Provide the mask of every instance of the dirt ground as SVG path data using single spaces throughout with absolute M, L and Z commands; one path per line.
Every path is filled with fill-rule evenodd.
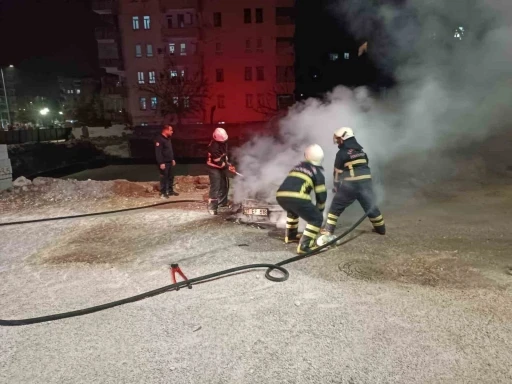
M 285 283 L 273 283 L 265 279 L 263 270 L 240 274 L 86 316 L 29 326 L 0 328 L 0 382 L 11 383 L 313 383 L 512 383 L 512 238 L 509 227 L 512 214 L 512 184 L 505 180 L 500 183 L 429 187 L 413 194 L 405 201 L 390 201 L 382 205 L 388 231 L 386 236 L 375 235 L 366 221 L 339 247 L 287 266 L 291 276 Z M 169 284 L 169 264 L 178 262 L 188 278 L 243 264 L 278 261 L 294 256 L 295 247 L 276 238 L 276 232 L 228 222 L 223 216 L 209 217 L 202 201 L 103 216 L 43 223 L 0 227 L 0 319 L 17 319 L 73 310 L 123 298 Z M 121 208 L 162 202 L 154 196 L 109 195 L 55 202 L 49 198 L 36 201 L 39 191 L 27 191 L 2 198 L 1 222 Z M 361 215 L 360 207 L 350 208 L 339 225 L 346 228 Z M 203 190 L 184 192 L 179 198 L 202 200 Z

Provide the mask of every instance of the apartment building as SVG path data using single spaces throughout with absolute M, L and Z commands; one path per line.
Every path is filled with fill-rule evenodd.
M 161 98 L 170 98 L 180 109 L 179 121 L 186 123 L 235 123 L 267 120 L 293 103 L 294 85 L 294 59 L 293 38 L 295 26 L 293 0 L 261 0 L 256 2 L 249 0 L 119 0 L 119 25 L 124 55 L 125 74 L 128 87 L 128 107 L 135 125 L 178 121 L 178 117 L 172 113 L 162 118 L 159 109 Z M 193 108 L 187 92 L 205 94 L 200 108 Z M 157 84 L 169 84 L 168 78 L 175 79 L 180 89 L 169 91 Z
M 92 8 L 99 16 L 100 24 L 95 30 L 96 39 L 98 44 L 98 57 L 100 67 L 104 69 L 105 73 L 101 78 L 101 95 L 103 102 L 106 115 L 105 117 L 113 121 L 121 122 L 125 120 L 125 113 L 127 101 L 127 90 L 125 78 L 124 64 L 118 20 L 119 0 L 92 0 Z

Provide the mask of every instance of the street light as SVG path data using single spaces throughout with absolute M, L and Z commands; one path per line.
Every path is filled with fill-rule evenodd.
M 58 111 L 59 115 L 63 115 L 63 112 L 59 111 L 59 113 Z
M 48 108 L 43 108 L 45 109 L 40 110 L 40 114 L 44 116 L 48 114 L 49 110 Z
M 9 68 L 13 68 L 14 67 L 11 63 L 11 65 L 9 65 Z

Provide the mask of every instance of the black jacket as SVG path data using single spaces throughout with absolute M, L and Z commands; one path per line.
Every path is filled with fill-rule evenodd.
M 173 150 L 171 139 L 167 138 L 160 134 L 159 134 L 155 140 L 155 152 L 156 160 L 157 164 L 171 163 L 174 159 L 174 155 Z
M 344 141 L 342 145 L 339 146 L 339 150 L 336 155 L 334 167 L 335 169 L 335 185 L 336 183 L 336 173 L 341 173 L 341 180 L 346 181 L 357 181 L 367 179 L 371 179 L 371 172 L 369 166 L 368 167 L 369 161 L 367 154 L 363 151 L 363 147 L 353 137 Z
M 207 165 L 212 168 L 223 169 L 229 165 L 228 152 L 227 142 L 219 142 L 212 140 L 209 145 L 207 149 L 208 153 L 207 160 Z
M 314 190 L 316 195 L 316 205 L 321 210 L 325 209 L 325 204 L 327 197 L 327 193 L 325 183 L 325 178 L 323 172 L 322 173 L 323 168 L 304 161 L 295 166 L 290 172 L 279 188 L 276 194 L 276 197 L 286 197 L 297 198 L 307 200 L 311 200 L 311 191 Z

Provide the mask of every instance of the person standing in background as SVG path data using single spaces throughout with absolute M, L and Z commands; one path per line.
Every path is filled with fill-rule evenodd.
M 174 180 L 173 168 L 176 164 L 174 156 L 171 138 L 173 134 L 173 127 L 170 125 L 164 125 L 163 129 L 156 139 L 155 142 L 155 151 L 156 161 L 159 167 L 160 175 L 160 198 L 168 198 L 171 196 L 178 196 L 179 194 L 173 190 Z

